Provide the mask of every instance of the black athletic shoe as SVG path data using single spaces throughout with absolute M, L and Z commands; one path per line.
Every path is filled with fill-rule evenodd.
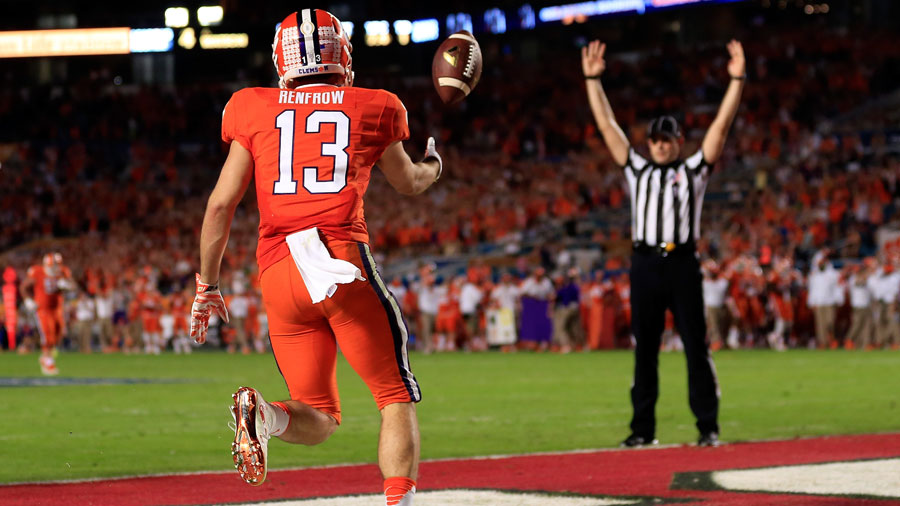
M 633 434 L 620 443 L 620 447 L 630 448 L 634 448 L 653 445 L 658 445 L 658 440 L 654 438 L 647 438 Z
M 714 432 L 708 432 L 710 433 L 701 434 L 697 444 L 700 447 L 717 447 L 721 444 L 718 437 L 718 433 Z

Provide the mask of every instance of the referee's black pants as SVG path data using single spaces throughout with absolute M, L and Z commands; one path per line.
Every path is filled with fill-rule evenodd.
M 707 346 L 700 266 L 693 250 L 675 251 L 664 257 L 655 253 L 634 252 L 630 276 L 632 316 L 631 327 L 636 341 L 634 379 L 631 394 L 633 417 L 630 426 L 633 434 L 651 439 L 655 436 L 655 406 L 659 392 L 658 357 L 667 308 L 673 313 L 676 328 L 682 339 L 687 361 L 690 407 L 697 420 L 696 424 L 701 434 L 719 431 L 717 420 L 718 412 L 719 390 L 713 363 Z

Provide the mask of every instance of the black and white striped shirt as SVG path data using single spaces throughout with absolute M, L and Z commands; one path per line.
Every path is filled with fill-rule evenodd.
M 710 171 L 710 165 L 705 161 L 701 149 L 685 160 L 662 166 L 649 162 L 630 147 L 628 158 L 624 170 L 631 198 L 632 240 L 652 246 L 662 246 L 666 244 L 684 244 L 699 239 L 701 209 Z

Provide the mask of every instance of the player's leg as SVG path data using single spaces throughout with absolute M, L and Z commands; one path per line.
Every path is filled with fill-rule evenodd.
M 266 270 L 260 280 L 268 323 L 270 340 L 277 365 L 289 389 L 290 399 L 282 402 L 280 407 L 290 415 L 290 421 L 280 438 L 288 442 L 311 445 L 318 444 L 327 439 L 339 425 L 341 418 L 336 376 L 336 364 L 337 348 L 334 335 L 323 313 L 322 305 L 313 305 L 302 278 L 289 255 Z
M 324 315 L 322 304 L 313 305 L 303 280 L 292 259 L 289 255 L 266 270 L 260 279 L 264 305 L 268 318 L 269 336 L 277 365 L 289 389 L 290 399 L 284 401 L 278 406 L 290 415 L 289 425 L 279 437 L 287 442 L 310 445 L 318 444 L 326 440 L 340 424 L 341 416 L 336 376 L 337 347 L 334 335 Z
M 329 315 L 329 321 L 344 355 L 372 392 L 382 417 L 378 456 L 387 495 L 398 500 L 407 495 L 411 498 L 414 493 L 418 467 L 420 441 L 415 406 L 421 399 L 420 389 L 410 367 L 408 353 L 408 330 L 397 302 L 390 293 L 378 272 L 367 245 L 360 243 L 337 249 L 335 256 L 349 261 L 361 267 L 367 280 L 341 286 L 332 299 L 325 302 Z
M 41 370 L 44 375 L 57 375 L 59 371 L 56 365 L 53 352 L 58 344 L 61 334 L 61 323 L 55 310 L 45 311 L 39 311 L 37 319 L 41 338 L 41 355 L 39 359 Z
M 299 273 L 290 257 L 286 257 L 263 272 L 260 281 L 268 318 L 271 342 L 277 365 L 287 384 L 291 399 L 279 402 L 266 402 L 258 391 L 249 387 L 242 387 L 233 395 L 234 403 L 232 410 L 235 421 L 235 436 L 232 446 L 233 461 L 242 478 L 251 485 L 259 485 L 265 480 L 267 472 L 267 442 L 273 435 L 287 442 L 311 445 L 322 443 L 333 433 L 340 421 L 340 411 L 336 380 L 336 342 L 320 307 L 313 306 Z
M 284 441 L 297 444 L 314 445 L 324 442 L 336 429 L 341 419 L 336 377 L 336 360 L 337 350 L 334 337 L 325 319 L 312 322 L 304 322 L 303 328 L 297 329 L 285 324 L 278 313 L 270 313 L 270 336 L 277 365 L 288 387 L 291 398 L 275 405 L 289 415 L 289 420 L 282 433 L 276 435 Z
M 419 456 L 419 433 L 415 403 L 411 402 L 390 404 L 381 409 L 382 423 L 379 439 L 378 454 L 379 467 L 385 478 L 396 476 L 405 477 L 415 480 L 417 475 Z

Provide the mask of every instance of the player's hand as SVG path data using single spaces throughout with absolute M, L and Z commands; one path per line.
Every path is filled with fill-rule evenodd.
M 195 277 L 197 286 L 195 299 L 192 306 L 191 315 L 190 335 L 196 343 L 201 344 L 205 342 L 208 329 L 210 314 L 215 313 L 227 323 L 229 319 L 224 300 L 217 286 L 212 286 L 201 282 L 199 273 Z
M 585 76 L 599 76 L 605 71 L 606 65 L 604 57 L 606 48 L 606 44 L 602 43 L 598 40 L 594 40 L 581 50 L 583 72 Z
M 727 69 L 730 76 L 734 78 L 741 78 L 746 77 L 746 66 L 744 53 L 741 42 L 733 39 L 727 44 L 727 49 L 730 55 L 730 59 L 727 65 Z
M 435 140 L 433 137 L 429 137 L 426 144 L 425 157 L 424 155 L 423 161 L 426 161 L 430 159 L 435 159 L 438 163 L 438 169 L 437 174 L 434 180 L 435 183 L 440 177 L 442 173 L 442 159 L 440 155 L 437 151 L 435 145 Z

